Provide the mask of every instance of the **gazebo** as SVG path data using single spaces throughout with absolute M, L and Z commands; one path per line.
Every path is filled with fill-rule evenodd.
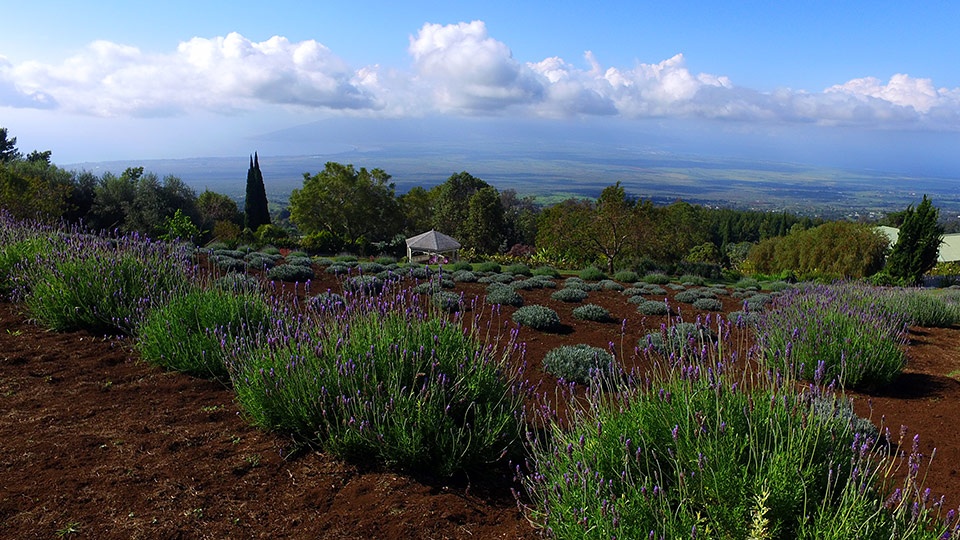
M 434 230 L 426 232 L 410 238 L 406 239 L 407 251 L 407 257 L 410 262 L 420 262 L 427 261 L 436 256 L 443 256 L 450 254 L 453 259 L 456 259 L 457 252 L 461 247 L 460 243 L 451 237 Z

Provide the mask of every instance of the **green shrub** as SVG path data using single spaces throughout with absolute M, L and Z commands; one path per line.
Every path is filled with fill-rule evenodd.
M 280 256 L 280 251 L 277 247 L 273 246 L 265 246 L 259 250 L 260 252 L 266 255 L 276 256 Z
M 492 464 L 518 457 L 524 394 L 519 388 L 515 373 L 507 368 L 506 359 L 494 357 L 495 348 L 478 340 L 479 330 L 472 328 L 465 332 L 459 323 L 426 315 L 412 307 L 399 305 L 385 309 L 376 306 L 370 311 L 349 309 L 342 318 L 324 318 L 322 324 L 309 314 L 269 328 L 264 335 L 236 346 L 231 374 L 238 401 L 255 424 L 316 445 L 339 458 L 366 465 L 377 464 L 391 468 L 445 478 L 461 471 L 487 471 Z
M 674 301 L 685 303 L 692 304 L 698 300 L 703 299 L 716 299 L 716 293 L 708 289 L 700 288 L 689 289 L 675 293 Z
M 627 283 L 633 283 L 639 281 L 639 277 L 637 273 L 631 270 L 622 270 L 614 274 L 613 279 L 620 282 Z
M 560 274 L 558 270 L 550 266 L 541 266 L 532 270 L 533 276 L 544 276 L 552 278 L 559 278 Z
M 690 274 L 684 274 L 677 279 L 681 284 L 688 285 L 702 286 L 707 282 L 702 276 Z
M 281 264 L 270 269 L 267 273 L 267 278 L 273 281 L 296 282 L 303 282 L 314 279 L 315 276 L 312 268 L 298 265 L 285 264 Z M 326 270 L 329 272 L 333 265 Z
M 385 267 L 398 263 L 395 257 L 383 255 L 377 257 L 372 261 Z
M 649 316 L 660 316 L 669 314 L 669 308 L 665 302 L 661 302 L 643 299 L 641 296 L 641 301 L 637 303 L 637 312 Z
M 516 310 L 512 316 L 512 319 L 515 323 L 535 329 L 535 330 L 548 331 L 554 330 L 560 327 L 560 319 L 558 314 L 553 310 L 545 306 L 539 305 L 522 306 Z
M 460 271 L 473 271 L 473 266 L 470 262 L 466 261 L 457 261 L 451 266 L 451 270 L 455 272 Z
M 251 269 L 264 270 L 268 270 L 276 265 L 275 259 L 268 255 L 258 252 L 252 252 L 244 257 L 244 260 Z
M 551 294 L 551 299 L 564 302 L 580 302 L 588 297 L 588 293 L 582 289 L 576 288 L 566 288 L 564 289 L 559 289 Z
M 624 290 L 624 286 L 612 280 L 606 279 L 598 282 L 598 286 L 603 290 L 621 291 Z
M 385 270 L 385 266 L 381 264 L 374 262 L 362 262 L 357 265 L 360 271 L 365 274 L 377 274 Z
M 485 261 L 478 264 L 476 269 L 480 272 L 484 272 L 501 273 L 501 265 L 493 261 Z
M 438 291 L 433 294 L 431 298 L 432 304 L 441 310 L 451 312 L 462 311 L 463 307 L 463 299 L 461 295 L 455 293 L 443 291 Z
M 308 267 L 312 267 L 313 261 L 310 257 L 304 256 L 297 256 L 289 255 L 284 258 L 284 264 L 292 265 L 296 265 Z
M 599 322 L 608 322 L 614 320 L 608 310 L 596 304 L 584 304 L 573 309 L 572 313 L 573 317 L 579 320 L 583 320 Z
M 545 356 L 542 364 L 545 371 L 565 381 L 587 384 L 609 372 L 613 369 L 614 357 L 610 352 L 603 349 L 584 344 L 561 346 L 550 350 Z
M 458 282 L 464 282 L 466 283 L 475 282 L 479 279 L 472 271 L 468 270 L 461 269 L 453 272 L 452 275 L 453 281 Z
M 722 303 L 720 300 L 712 298 L 700 298 L 695 300 L 692 304 L 695 309 L 706 311 L 722 311 L 723 308 Z
M 495 288 L 489 289 L 485 299 L 485 303 L 495 305 L 506 305 L 518 307 L 523 305 L 523 299 L 513 288 L 502 285 Z
M 254 335 L 267 323 L 271 312 L 264 298 L 259 293 L 231 291 L 219 288 L 194 290 L 182 296 L 178 296 L 150 311 L 137 329 L 136 348 L 144 360 L 158 366 L 196 376 L 225 382 L 229 380 L 224 347 L 229 347 L 237 337 Z
M 337 312 L 346 309 L 346 300 L 344 296 L 330 291 L 326 291 L 311 297 L 307 301 L 307 306 L 314 311 L 323 312 Z
M 348 274 L 351 269 L 347 266 L 341 263 L 334 262 L 326 267 L 324 271 L 329 274 L 338 275 Z
M 247 264 L 244 260 L 224 255 L 212 255 L 208 257 L 208 262 L 220 269 L 232 272 L 244 272 L 247 268 Z
M 36 236 L 15 241 L 6 245 L 0 245 L 0 298 L 12 294 L 17 278 L 18 272 L 17 267 L 53 249 L 54 243 L 53 239 Z M 28 284 L 21 284 L 28 287 Z
M 647 283 L 659 285 L 665 285 L 671 281 L 670 277 L 662 273 L 653 272 L 655 273 L 650 273 L 644 276 L 642 280 Z
M 136 236 L 127 236 L 115 239 L 76 235 L 68 238 L 64 249 L 49 252 L 35 264 L 31 264 L 27 280 L 32 287 L 24 300 L 31 314 L 46 327 L 56 331 L 84 329 L 97 333 L 113 333 L 128 334 L 134 330 L 142 317 L 154 303 L 175 291 L 184 290 L 188 285 L 192 276 L 189 263 L 190 251 L 170 244 L 147 242 Z
M 384 287 L 384 281 L 376 276 L 370 275 L 360 275 L 349 278 L 343 282 L 343 287 L 344 291 L 370 295 L 380 294 Z
M 713 343 L 715 336 L 711 329 L 699 323 L 677 322 L 658 331 L 646 334 L 640 339 L 639 346 L 642 350 L 650 348 L 664 356 L 672 356 L 686 358 L 692 354 L 697 354 L 704 347 Z
M 744 289 L 749 289 L 757 291 L 761 290 L 760 289 L 760 284 L 758 280 L 751 278 L 743 278 L 736 282 L 734 285 L 735 288 Z
M 757 333 L 761 351 L 770 365 L 782 370 L 796 370 L 797 377 L 826 384 L 835 380 L 842 388 L 873 389 L 885 386 L 898 377 L 906 364 L 905 345 L 907 341 L 905 315 L 884 305 L 877 290 L 868 287 L 848 285 L 811 285 L 781 293 L 761 316 Z
M 508 265 L 504 272 L 516 275 L 532 276 L 532 273 L 530 269 L 527 265 L 520 263 Z
M 253 276 L 245 273 L 230 272 L 217 279 L 214 284 L 215 287 L 228 292 L 250 292 L 260 290 L 261 286 L 260 280 Z
M 589 267 L 585 268 L 578 274 L 580 278 L 586 281 L 597 281 L 602 280 L 607 278 L 606 274 L 598 268 L 594 266 Z

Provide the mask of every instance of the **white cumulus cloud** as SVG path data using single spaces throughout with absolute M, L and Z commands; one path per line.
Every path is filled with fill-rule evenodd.
M 326 47 L 312 40 L 292 43 L 279 35 L 258 44 L 234 32 L 225 37 L 192 39 L 179 45 L 175 52 L 168 54 L 146 54 L 134 47 L 102 41 L 94 42 L 81 52 L 57 65 L 28 62 L 12 68 L 12 77 L 20 89 L 52 95 L 64 110 L 103 116 L 136 116 L 175 115 L 194 110 L 212 110 L 226 112 L 248 109 L 261 104 L 280 104 L 339 109 L 376 107 L 375 102 L 354 79 L 356 74 Z
M 214 38 L 195 37 L 165 54 L 147 53 L 128 45 L 99 41 L 57 64 L 26 62 L 15 65 L 0 56 L 0 106 L 27 108 L 52 108 L 72 113 L 109 117 L 179 116 L 198 112 L 228 114 L 275 106 L 349 114 L 402 117 L 438 114 L 505 115 L 552 117 L 591 116 L 707 118 L 723 120 L 946 129 L 960 129 L 960 89 L 937 88 L 931 80 L 898 74 L 885 82 L 873 77 L 852 79 L 819 92 L 785 89 L 767 92 L 737 86 L 726 75 L 691 72 L 682 53 L 657 62 L 620 66 L 605 65 L 589 50 L 578 63 L 555 56 L 537 60 L 517 60 L 508 45 L 492 36 L 483 20 L 446 25 L 426 23 L 409 40 L 407 47 L 413 69 L 384 68 L 379 65 L 351 66 L 317 40 L 293 42 L 279 35 L 258 43 L 236 33 Z

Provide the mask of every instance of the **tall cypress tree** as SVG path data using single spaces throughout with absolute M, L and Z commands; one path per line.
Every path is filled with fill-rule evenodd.
M 271 223 L 263 178 L 259 165 L 258 156 L 256 152 L 250 159 L 250 165 L 247 176 L 244 210 L 245 216 L 245 227 L 255 232 L 260 226 Z
M 909 285 L 921 284 L 924 274 L 936 265 L 939 249 L 943 239 L 944 229 L 939 224 L 939 210 L 933 206 L 925 194 L 921 203 L 915 208 L 910 205 L 904 213 L 903 222 L 900 228 L 897 242 L 893 247 L 887 261 L 887 269 L 889 274 Z

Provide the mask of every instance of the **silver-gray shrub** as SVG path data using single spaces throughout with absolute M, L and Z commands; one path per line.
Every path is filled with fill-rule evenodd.
M 604 349 L 585 344 L 559 346 L 551 350 L 545 355 L 542 364 L 545 371 L 564 381 L 582 384 L 587 384 L 614 371 L 614 355 Z

